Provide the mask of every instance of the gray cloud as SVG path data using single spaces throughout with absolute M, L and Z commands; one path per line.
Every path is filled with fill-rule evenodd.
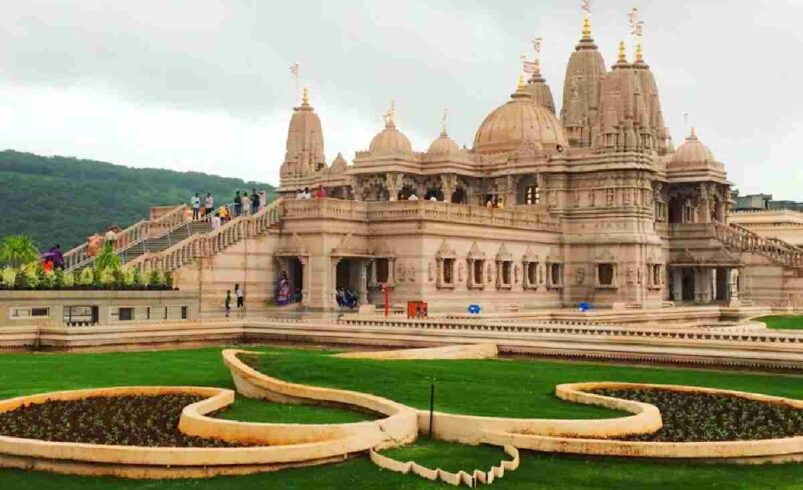
M 372 1 L 347 0 L 278 2 L 236 0 L 34 1 L 6 3 L 0 35 L 0 84 L 16 96 L 35 98 L 44 93 L 100 94 L 97 105 L 113 100 L 149 114 L 117 121 L 117 133 L 108 132 L 108 120 L 82 119 L 81 131 L 98 131 L 92 145 L 70 145 L 69 126 L 63 138 L 43 136 L 33 117 L 30 128 L 21 127 L 26 111 L 41 110 L 41 103 L 16 100 L 13 106 L 14 130 L 0 136 L 1 146 L 96 157 L 126 163 L 184 168 L 189 164 L 176 163 L 183 152 L 201 160 L 205 158 L 181 127 L 165 128 L 175 134 L 172 147 L 167 140 L 136 142 L 143 148 L 131 154 L 132 144 L 113 137 L 139 131 L 133 124 L 151 124 L 160 110 L 179 110 L 190 128 L 210 124 L 202 146 L 217 156 L 198 163 L 205 169 L 226 175 L 234 171 L 275 181 L 294 92 L 288 69 L 292 62 L 301 62 L 304 82 L 312 87 L 313 101 L 322 113 L 329 159 L 339 150 L 351 152 L 366 146 L 391 98 L 395 100 L 401 129 L 422 146 L 436 135 L 442 109 L 450 108 L 450 131 L 459 143 L 471 145 L 473 133 L 487 112 L 504 101 L 515 86 L 519 55 L 529 50 L 529 40 L 538 35 L 544 36 L 544 73 L 559 101 L 565 63 L 578 38 L 582 14 L 577 1 Z M 701 138 L 726 165 L 731 180 L 746 192 L 771 191 L 776 197 L 802 199 L 799 189 L 803 174 L 796 162 L 802 130 L 803 100 L 797 95 L 803 74 L 794 57 L 803 44 L 796 21 L 803 13 L 801 2 L 643 1 L 639 4 L 645 24 L 645 56 L 657 76 L 665 117 L 679 145 L 686 130 L 682 114 L 688 112 Z M 593 15 L 594 35 L 609 65 L 614 60 L 616 43 L 627 36 L 626 14 L 633 3 L 620 0 L 598 0 Z M 228 149 L 246 144 L 253 146 L 233 152 L 238 162 L 225 162 Z M 63 103 L 57 117 L 80 117 Z M 231 127 L 247 128 L 248 137 L 233 135 Z M 237 121 L 216 132 L 223 119 Z

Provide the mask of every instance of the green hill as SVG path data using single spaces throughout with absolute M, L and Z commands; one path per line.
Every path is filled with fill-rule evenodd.
M 137 169 L 103 162 L 56 156 L 48 157 L 8 150 L 0 152 L 0 207 L 3 217 L 0 221 L 0 238 L 12 234 L 30 235 L 41 250 L 59 242 L 65 251 L 84 241 L 86 237 L 115 223 L 125 227 L 147 217 L 151 206 L 179 204 L 188 201 L 194 192 L 212 192 L 217 205 L 232 201 L 235 190 L 267 190 L 271 199 L 274 194 L 272 185 L 191 172 L 180 172 L 157 169 Z

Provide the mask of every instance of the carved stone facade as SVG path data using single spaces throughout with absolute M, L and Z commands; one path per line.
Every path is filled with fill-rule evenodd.
M 445 127 L 426 151 L 417 152 L 395 123 L 393 109 L 385 117 L 385 125 L 365 151 L 359 151 L 349 166 L 340 155 L 330 167 L 309 162 L 323 162 L 322 134 L 318 145 L 314 113 L 307 99 L 295 113 L 288 138 L 288 156 L 282 168 L 283 223 L 278 235 L 303 232 L 310 266 L 317 268 L 310 276 L 313 298 L 332 296 L 338 283 L 366 291 L 368 301 L 377 304 L 382 283 L 392 287 L 392 301 L 426 300 L 432 309 L 461 309 L 477 303 L 500 310 L 514 303 L 523 307 L 573 306 L 581 302 L 604 305 L 729 301 L 749 288 L 750 271 L 734 272 L 761 260 L 750 258 L 763 254 L 783 269 L 798 260 L 793 249 L 770 253 L 755 242 L 744 232 L 726 225 L 731 198 L 724 167 L 693 131 L 675 151 L 664 123 L 655 77 L 640 51 L 631 62 L 621 49 L 618 60 L 608 71 L 587 26 L 569 61 L 564 82 L 563 105 L 557 117 L 549 86 L 539 72 L 518 87 L 505 103 L 492 110 L 478 128 L 471 148 L 461 147 L 450 138 Z M 370 271 L 368 285 L 354 284 L 361 276 L 329 268 L 333 255 L 352 262 L 357 269 Z M 341 199 L 295 200 L 299 189 L 320 187 Z M 308 301 L 311 307 L 328 307 L 332 301 Z

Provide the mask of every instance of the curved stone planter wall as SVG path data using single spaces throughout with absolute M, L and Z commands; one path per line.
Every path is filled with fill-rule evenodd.
M 803 436 L 764 440 L 723 441 L 711 442 L 649 442 L 612 440 L 617 435 L 610 435 L 606 438 L 567 437 L 533 434 L 504 430 L 496 431 L 490 430 L 486 432 L 487 442 L 493 444 L 511 444 L 521 449 L 528 449 L 547 452 L 634 457 L 693 459 L 711 459 L 734 462 L 767 461 L 776 460 L 780 461 L 803 460 Z M 656 389 L 690 393 L 694 392 L 734 396 L 769 403 L 782 404 L 803 410 L 803 401 L 745 392 L 688 386 L 608 382 L 592 382 L 557 385 L 556 395 L 565 400 L 588 404 L 601 404 L 616 409 L 625 409 L 625 400 L 594 394 L 586 391 L 604 389 Z
M 513 471 L 517 469 L 520 463 L 520 458 L 518 449 L 507 444 L 503 449 L 507 455 L 512 459 L 508 461 L 502 460 L 499 465 L 493 467 L 487 472 L 476 469 L 470 474 L 462 470 L 456 473 L 449 472 L 438 468 L 433 470 L 420 465 L 412 461 L 402 462 L 380 454 L 371 448 L 370 455 L 371 460 L 380 467 L 388 470 L 405 474 L 412 473 L 430 480 L 440 480 L 446 483 L 456 486 L 464 484 L 472 488 L 479 483 L 492 484 L 495 479 L 504 477 L 506 471 Z

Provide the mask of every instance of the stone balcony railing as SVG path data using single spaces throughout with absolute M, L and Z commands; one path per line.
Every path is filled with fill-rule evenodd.
M 480 206 L 421 200 L 417 201 L 378 201 L 368 202 L 331 199 L 312 199 L 308 200 L 285 200 L 282 205 L 282 220 L 311 219 L 335 219 L 364 222 L 393 222 L 422 220 L 495 227 L 504 227 L 553 232 L 560 232 L 560 220 L 550 215 L 542 208 L 537 207 L 530 210 L 488 208 Z

